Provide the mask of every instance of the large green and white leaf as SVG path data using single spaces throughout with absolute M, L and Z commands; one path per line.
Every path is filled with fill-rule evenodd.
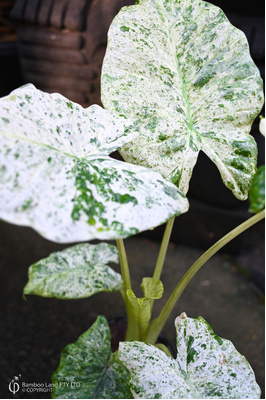
M 29 280 L 24 289 L 24 294 L 33 294 L 45 297 L 53 297 L 61 299 L 74 299 L 88 297 L 101 291 L 114 292 L 119 290 L 123 287 L 121 275 L 107 265 L 109 262 L 118 263 L 118 252 L 115 246 L 105 243 L 101 243 L 96 245 L 86 244 L 81 244 L 73 246 L 62 251 L 52 253 L 48 258 L 43 259 L 29 267 Z
M 52 398 L 75 399 L 115 399 L 132 398 L 132 394 L 129 387 L 129 373 L 119 360 L 113 357 L 111 351 L 111 336 L 109 327 L 107 321 L 103 316 L 99 316 L 96 321 L 89 330 L 82 334 L 76 342 L 67 346 L 62 352 L 59 367 L 52 376 L 53 390 Z
M 237 351 L 231 341 L 221 338 L 215 334 L 209 324 L 201 317 L 195 319 L 187 317 L 183 312 L 175 321 L 176 330 L 177 334 L 176 338 L 177 342 L 177 361 L 182 372 L 186 374 L 193 383 L 196 392 L 200 393 L 206 397 L 227 398 L 260 398 L 260 389 L 255 380 L 254 372 L 244 356 Z
M 137 232 L 155 227 L 171 217 L 187 210 L 188 203 L 184 195 L 158 173 L 110 158 L 108 154 L 137 134 L 132 124 L 123 118 L 114 117 L 110 112 L 96 105 L 85 109 L 60 95 L 43 93 L 30 84 L 15 91 L 0 100 L 0 218 L 9 222 L 32 227 L 45 237 L 56 242 L 73 242 L 90 240 L 94 238 L 103 239 L 114 239 L 128 236 Z
M 154 346 L 139 342 L 124 342 L 119 344 L 119 358 L 131 373 L 131 386 L 135 398 L 150 398 L 185 399 L 192 398 L 196 399 L 213 398 L 260 398 L 260 389 L 255 380 L 254 373 L 244 356 L 240 355 L 230 341 L 223 339 L 216 335 L 204 319 L 200 317 L 196 319 L 188 318 L 184 312 L 175 321 L 177 336 L 177 359 L 173 359 Z
M 125 145 L 121 152 L 126 161 L 152 168 L 174 183 L 186 194 L 189 182 L 199 151 L 203 151 L 218 167 L 225 185 L 240 199 L 245 199 L 256 167 L 257 150 L 255 141 L 249 134 L 252 122 L 261 109 L 263 102 L 262 82 L 259 71 L 251 59 L 248 44 L 244 33 L 232 26 L 222 11 L 212 4 L 199 0 L 140 0 L 137 5 L 123 8 L 116 17 L 110 27 L 108 46 L 102 69 L 102 100 L 104 107 L 136 120 L 147 129 L 129 144 Z

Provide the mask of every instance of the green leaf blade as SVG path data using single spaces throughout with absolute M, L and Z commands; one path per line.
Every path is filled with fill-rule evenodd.
M 262 82 L 258 70 L 250 57 L 247 41 L 243 33 L 232 26 L 219 8 L 202 1 L 176 1 L 144 0 L 137 5 L 123 9 L 114 20 L 109 31 L 109 42 L 102 70 L 102 102 L 109 109 L 136 120 L 146 128 L 137 138 L 123 147 L 121 152 L 126 161 L 153 168 L 177 185 L 183 192 L 187 192 L 190 178 L 200 150 L 205 152 L 218 167 L 225 185 L 240 199 L 245 199 L 255 170 L 257 153 L 255 141 L 249 134 L 252 122 L 261 109 L 263 102 Z M 238 146 L 247 143 L 249 151 L 239 155 Z
M 260 398 L 260 389 L 255 380 L 254 373 L 244 356 L 237 352 L 233 344 L 228 340 L 221 338 L 215 334 L 207 322 L 201 317 L 196 319 L 188 318 L 184 312 L 183 314 L 176 318 L 175 324 L 177 332 L 177 350 L 178 354 L 177 359 L 181 369 L 189 376 L 196 390 L 202 398 Z
M 154 346 L 141 342 L 121 342 L 119 345 L 119 357 L 122 362 L 128 369 L 131 375 L 131 388 L 135 398 L 148 398 L 146 399 L 163 398 L 167 399 L 176 398 L 193 398 L 193 389 L 191 389 L 189 383 L 186 382 L 176 362 L 162 351 Z
M 30 85 L 18 89 L 0 101 L 0 217 L 8 222 L 32 227 L 47 239 L 62 243 L 85 241 L 93 239 L 108 240 L 127 237 L 140 231 L 152 228 L 165 222 L 172 216 L 187 211 L 188 203 L 186 197 L 159 174 L 146 169 L 121 162 L 109 157 L 108 153 L 121 146 L 137 134 L 137 130 L 126 119 L 115 117 L 108 111 L 94 105 L 86 109 L 69 101 L 61 95 L 43 93 Z
M 29 268 L 29 281 L 24 289 L 24 295 L 31 294 L 39 295 L 45 297 L 53 297 L 61 299 L 75 299 L 89 297 L 94 294 L 102 291 L 113 292 L 120 290 L 123 285 L 121 275 L 117 273 L 111 268 L 107 264 L 111 262 L 118 263 L 118 252 L 115 246 L 104 243 L 97 244 L 99 245 L 83 244 L 76 245 L 59 252 L 52 253 L 49 257 L 34 264 Z
M 61 398 L 80 399 L 89 398 L 93 399 L 124 398 L 133 398 L 128 383 L 129 373 L 119 360 L 113 360 L 111 353 L 111 336 L 107 321 L 104 317 L 99 316 L 96 321 L 88 331 L 81 335 L 77 342 L 68 345 L 62 352 L 59 368 L 54 373 L 52 377 L 53 389 L 53 398 Z M 70 384 L 74 382 L 79 384 L 75 386 Z
M 249 193 L 249 201 L 250 205 L 249 210 L 250 212 L 257 213 L 265 208 L 265 165 L 261 165 L 258 169 L 254 177 Z
M 162 282 L 158 279 L 151 278 L 147 277 L 146 277 L 142 279 L 141 287 L 142 289 L 144 294 L 144 298 L 150 299 L 152 300 L 156 299 L 160 299 L 162 297 L 164 288 Z
M 216 335 L 208 324 L 200 317 L 196 319 L 188 318 L 184 312 L 175 321 L 177 336 L 177 360 L 173 359 L 154 346 L 139 342 L 127 342 L 119 344 L 119 358 L 132 374 L 130 383 L 135 396 L 141 398 L 152 398 L 185 399 L 192 398 L 196 399 L 213 398 L 260 398 L 260 389 L 255 380 L 254 373 L 245 358 L 239 354 L 231 342 Z
M 12 137 L 18 140 L 22 138 L 29 143 L 37 144 L 41 147 L 55 150 L 60 153 L 79 158 L 86 157 L 87 154 L 103 154 L 108 155 L 137 135 L 137 132 L 132 129 L 130 122 L 125 122 L 124 118 L 114 118 L 111 113 L 97 105 L 93 105 L 87 108 L 84 108 L 78 104 L 72 102 L 63 96 L 57 93 L 49 94 L 37 89 L 30 83 L 18 89 L 14 90 L 11 94 L 1 99 L 0 129 L 1 135 L 8 137 Z

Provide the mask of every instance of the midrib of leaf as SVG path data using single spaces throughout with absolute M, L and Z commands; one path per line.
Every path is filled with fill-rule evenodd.
M 190 105 L 187 92 L 185 86 L 180 67 L 180 64 L 175 49 L 173 42 L 172 33 L 172 28 L 170 27 L 168 19 L 167 14 L 163 5 L 162 0 L 160 0 L 161 6 L 165 19 L 165 23 L 167 26 L 169 41 L 173 58 L 175 61 L 176 70 L 178 75 L 179 81 L 177 84 L 180 83 L 185 106 L 186 108 L 187 126 L 190 132 L 190 134 L 195 131 L 194 128 L 193 120 L 192 119 Z M 189 134 L 187 141 L 188 144 L 190 140 L 190 136 Z
M 45 119 L 45 124 L 47 131 L 54 132 L 55 125 L 51 123 L 50 119 L 48 118 Z M 67 151 L 66 150 L 66 155 L 70 155 L 69 150 L 71 151 L 71 148 L 68 146 L 67 145 L 63 139 L 61 142 L 62 147 L 64 147 Z M 15 119 L 23 125 L 24 125 L 25 122 L 23 117 L 22 116 L 18 114 L 17 116 L 17 113 L 14 117 Z M 32 121 L 33 120 L 27 119 L 27 126 L 28 124 L 31 128 L 32 126 L 32 130 L 35 131 L 36 127 L 35 123 Z M 31 141 L 25 136 L 21 137 L 18 138 L 21 140 L 27 140 Z M 35 143 L 41 146 L 45 146 L 45 145 L 38 142 L 32 141 L 32 143 Z M 3 133 L 7 136 L 17 138 L 15 135 L 11 135 Z M 41 120 L 36 120 L 37 124 Z M 72 151 L 73 154 L 75 155 L 76 154 Z M 81 147 L 82 152 L 83 154 L 83 151 Z M 61 135 L 60 138 L 62 139 Z M 53 148 L 52 146 L 49 147 Z M 50 146 L 48 145 L 47 145 L 48 147 Z M 41 110 L 40 113 L 41 115 Z
M 79 156 L 74 154 L 70 154 L 62 151 L 50 145 L 35 141 L 24 136 L 20 136 L 14 135 L 4 132 L 0 132 L 3 136 L 10 138 L 14 140 L 24 141 L 30 143 L 39 147 L 41 147 L 49 149 L 65 156 L 75 159 L 80 159 L 83 158 Z M 62 145 L 63 147 L 63 142 Z
M 236 181 L 232 171 L 226 166 L 224 164 L 217 153 L 211 149 L 209 147 L 205 138 L 201 136 L 199 132 L 195 129 L 191 114 L 191 110 L 188 96 L 183 79 L 180 67 L 180 64 L 174 48 L 172 35 L 171 28 L 168 22 L 167 14 L 163 5 L 162 0 L 160 0 L 161 6 L 165 19 L 165 23 L 167 26 L 168 35 L 172 54 L 176 64 L 176 69 L 179 79 L 179 83 L 180 83 L 184 101 L 185 107 L 186 105 L 187 126 L 190 133 L 188 137 L 187 143 L 189 143 L 191 135 L 196 134 L 199 140 L 204 146 L 202 146 L 202 151 L 205 148 L 206 144 L 212 154 L 215 154 L 215 158 L 218 159 L 222 169 L 226 171 L 228 176 L 230 176 L 234 183 L 235 187 L 239 187 Z M 213 59 L 217 56 L 218 55 L 214 55 Z
M 93 392 L 93 398 L 97 399 L 99 394 L 101 395 L 102 394 L 102 390 L 101 389 L 102 383 L 107 373 L 109 367 L 111 367 L 111 365 L 109 365 L 111 357 L 110 358 L 110 354 L 108 360 L 106 357 L 106 364 L 102 373 L 100 376 Z

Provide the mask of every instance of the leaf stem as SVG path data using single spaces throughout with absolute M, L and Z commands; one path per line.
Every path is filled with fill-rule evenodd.
M 135 316 L 134 311 L 129 300 L 128 299 L 126 294 L 127 290 L 131 290 L 131 281 L 129 268 L 127 258 L 125 247 L 122 239 L 117 239 L 117 246 L 119 253 L 120 262 L 121 268 L 121 272 L 124 285 L 124 292 L 122 296 L 125 302 L 127 314 L 127 330 L 125 340 L 138 340 L 139 336 L 137 320 Z
M 155 280 L 160 280 L 161 274 L 163 269 L 165 258 L 169 243 L 174 223 L 175 219 L 175 217 L 171 217 L 167 222 L 162 240 L 161 245 L 156 264 L 154 271 L 153 278 Z M 150 305 L 151 309 L 151 314 L 152 312 L 154 300 L 152 300 Z
M 175 217 L 171 217 L 167 222 L 165 230 L 160 249 L 158 257 L 153 276 L 154 279 L 158 280 L 160 279 L 164 263 L 166 254 L 168 247 L 171 234 L 175 219 Z
M 117 246 L 119 253 L 121 268 L 121 270 L 124 286 L 125 293 L 128 289 L 132 289 L 131 286 L 131 280 L 130 275 L 127 258 L 126 252 L 123 239 L 117 239 Z
M 241 224 L 231 231 L 218 241 L 211 247 L 194 263 L 183 277 L 174 290 L 164 307 L 159 316 L 155 319 L 151 323 L 145 339 L 148 343 L 154 344 L 158 336 L 171 313 L 175 306 L 179 298 L 193 277 L 206 262 L 225 245 L 240 234 L 256 223 L 265 218 L 265 210 L 263 210 L 247 220 Z

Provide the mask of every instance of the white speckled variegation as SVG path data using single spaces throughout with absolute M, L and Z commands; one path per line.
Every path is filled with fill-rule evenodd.
M 102 291 L 113 292 L 120 290 L 123 285 L 121 276 L 106 264 L 113 262 L 118 264 L 118 251 L 116 247 L 106 243 L 94 244 L 79 244 L 63 250 L 52 253 L 49 257 L 45 258 L 30 266 L 29 271 L 29 280 L 24 289 L 24 294 L 30 294 L 39 295 L 45 297 L 53 297 L 61 299 L 75 299 L 87 297 Z
M 158 173 L 145 168 L 139 167 L 110 158 L 108 154 L 121 146 L 138 134 L 132 124 L 123 118 L 114 117 L 110 112 L 96 105 L 85 109 L 60 95 L 43 93 L 30 85 L 18 89 L 0 100 L 0 218 L 9 222 L 32 227 L 45 237 L 56 242 L 74 242 L 95 239 L 113 239 L 126 237 L 140 231 L 152 228 L 166 221 L 171 217 L 188 210 L 188 202 L 184 195 Z
M 218 337 L 204 319 L 200 317 L 196 319 L 188 318 L 184 312 L 175 321 L 177 336 L 177 359 L 173 359 L 154 346 L 139 342 L 122 342 L 119 346 L 119 358 L 131 373 L 131 387 L 135 398 L 143 398 L 152 399 L 156 398 L 173 399 L 215 399 L 220 398 L 251 399 L 260 398 L 260 389 L 255 380 L 254 373 L 244 356 L 240 355 L 230 341 Z
M 203 151 L 216 165 L 226 186 L 240 199 L 246 199 L 256 165 L 257 150 L 255 141 L 249 134 L 254 119 L 260 111 L 263 104 L 262 82 L 259 71 L 250 57 L 249 47 L 244 33 L 232 26 L 220 8 L 200 0 L 140 0 L 137 5 L 126 7 L 121 10 L 112 23 L 109 32 L 107 50 L 102 69 L 102 101 L 105 107 L 122 115 L 135 119 L 147 129 L 136 139 L 122 148 L 121 153 L 126 161 L 155 169 L 178 186 L 183 193 L 187 192 L 190 179 L 199 151 Z

